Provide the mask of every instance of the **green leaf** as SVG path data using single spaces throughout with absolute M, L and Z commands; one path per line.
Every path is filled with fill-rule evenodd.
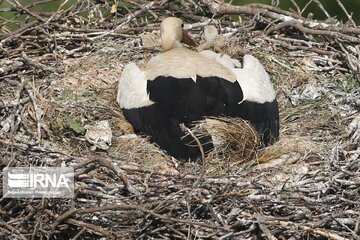
M 68 118 L 67 120 L 67 124 L 69 128 L 78 134 L 84 134 L 86 130 L 85 129 L 82 125 L 80 120 L 71 118 Z

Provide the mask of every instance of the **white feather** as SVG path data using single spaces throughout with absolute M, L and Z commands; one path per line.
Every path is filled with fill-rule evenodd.
M 202 55 L 210 59 L 219 63 L 228 68 L 241 68 L 241 63 L 236 59 L 231 58 L 229 55 L 225 54 L 216 53 L 213 51 L 209 50 L 209 49 L 214 47 L 216 41 L 219 35 L 216 27 L 212 25 L 209 25 L 204 27 L 204 36 L 205 42 L 198 46 L 197 49 L 201 55 Z
M 245 55 L 243 59 L 243 68 L 241 69 L 236 68 L 232 68 L 233 72 L 237 75 L 237 80 L 241 87 L 244 95 L 244 100 L 261 103 L 270 102 L 275 101 L 276 94 L 272 84 L 270 80 L 269 76 L 263 66 L 259 61 L 259 60 L 251 55 Z
M 150 60 L 147 64 L 145 72 L 146 78 L 150 81 L 160 76 L 166 77 L 170 76 L 178 79 L 182 79 L 191 78 L 196 82 L 196 76 L 207 77 L 211 77 L 215 76 L 220 77 L 231 82 L 235 82 L 236 78 L 235 74 L 228 68 L 216 61 L 198 53 L 194 51 L 184 48 L 174 48 L 174 49 L 164 52 L 156 56 Z
M 216 61 L 224 66 L 228 68 L 234 68 L 241 67 L 241 63 L 236 59 L 231 58 L 230 56 L 226 54 L 222 54 L 216 53 L 210 50 L 205 50 L 198 52 L 202 55 L 214 61 Z
M 147 92 L 147 81 L 144 72 L 140 69 L 138 67 L 135 63 L 128 63 L 124 68 L 120 79 L 118 83 L 117 101 L 121 108 L 129 109 L 134 108 L 138 108 L 148 106 L 153 104 L 154 102 L 151 101 Z

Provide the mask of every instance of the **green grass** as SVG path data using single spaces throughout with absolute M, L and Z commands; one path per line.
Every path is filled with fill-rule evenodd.
M 97 100 L 98 97 L 96 92 L 91 90 L 85 90 L 78 92 L 71 90 L 65 90 L 59 95 L 60 100 L 64 100 L 68 101 L 72 100 L 73 101 L 86 101 Z

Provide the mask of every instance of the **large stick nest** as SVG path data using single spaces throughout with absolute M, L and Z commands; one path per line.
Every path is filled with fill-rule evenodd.
M 20 166 L 73 166 L 75 170 L 75 196 L 71 199 L 0 199 L 0 239 L 92 239 L 167 238 L 300 239 L 359 239 L 360 167 L 360 126 L 359 103 L 360 30 L 344 7 L 350 21 L 342 23 L 330 16 L 328 20 L 320 21 L 302 16 L 302 9 L 292 0 L 295 11 L 286 11 L 273 6 L 254 4 L 235 6 L 216 1 L 127 1 L 118 5 L 105 1 L 76 1 L 68 10 L 61 6 L 52 13 L 36 11 L 37 7 L 48 1 L 34 1 L 26 6 L 17 1 L 8 1 L 12 7 L 0 11 L 13 11 L 14 17 L 1 23 L 0 49 L 0 168 Z M 280 141 L 272 146 L 257 150 L 257 136 L 243 120 L 209 119 L 207 131 L 215 131 L 217 138 L 226 140 L 201 163 L 186 163 L 172 158 L 144 137 L 134 135 L 115 101 L 116 85 L 125 64 L 132 61 L 142 66 L 150 58 L 160 52 L 158 37 L 159 23 L 162 18 L 175 15 L 183 18 L 189 31 L 199 41 L 203 25 L 214 24 L 221 34 L 214 48 L 240 60 L 244 54 L 253 54 L 263 63 L 276 87 L 280 109 L 281 125 Z M 94 126 L 101 121 L 109 121 L 112 132 L 111 145 L 94 151 L 85 137 L 86 125 Z M 328 14 L 319 1 L 310 1 L 315 3 Z

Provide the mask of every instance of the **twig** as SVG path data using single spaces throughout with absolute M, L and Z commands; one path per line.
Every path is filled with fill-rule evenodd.
M 301 14 L 311 5 L 312 1 L 313 0 L 309 0 L 306 5 L 305 5 L 301 11 Z
M 26 87 L 26 89 L 30 98 L 31 99 L 34 110 L 36 123 L 37 127 L 37 143 L 40 143 L 41 139 L 41 116 L 42 112 L 41 108 L 37 105 L 36 100 L 36 99 L 33 92 L 30 87 Z
M 349 42 L 358 43 L 360 42 L 359 38 L 356 36 L 351 36 L 344 34 L 339 33 L 360 33 L 360 29 L 356 27 L 353 28 L 332 26 L 330 24 L 323 22 L 307 20 L 297 14 L 282 10 L 276 8 L 271 6 L 259 4 L 250 4 L 243 6 L 234 6 L 229 4 L 223 3 L 218 3 L 214 1 L 206 0 L 201 1 L 206 4 L 210 8 L 213 13 L 220 14 L 229 14 L 233 13 L 254 15 L 261 14 L 262 16 L 284 22 L 279 24 L 280 26 L 276 25 L 271 28 L 279 29 L 283 28 L 283 24 L 288 27 L 289 21 L 292 26 L 306 33 L 317 35 L 324 35 L 331 36 L 335 38 L 343 38 Z M 268 10 L 269 11 L 260 11 L 261 8 Z
M 57 225 L 63 221 L 69 224 L 70 224 L 86 228 L 93 231 L 98 233 L 106 237 L 110 237 L 113 235 L 109 231 L 100 227 L 90 223 L 86 223 L 82 221 L 71 218 L 69 217 L 71 216 L 77 211 L 75 210 L 71 210 L 73 211 L 69 211 L 57 218 L 55 222 L 51 225 L 52 229 L 55 229 Z M 45 210 L 46 213 L 53 217 L 57 217 L 51 211 L 47 210 Z
M 325 15 L 329 20 L 331 17 L 330 15 L 326 10 L 319 0 L 312 0 L 310 1 L 315 2 Z
M 49 24 L 52 20 L 53 18 L 54 20 L 55 16 L 57 16 L 62 8 L 67 4 L 69 0 L 64 0 L 59 6 L 57 10 L 46 20 L 46 24 Z
M 93 41 L 104 37 L 116 32 L 123 27 L 123 25 L 129 22 L 134 18 L 146 11 L 150 9 L 155 3 L 156 2 L 150 2 L 150 3 L 146 5 L 142 8 L 133 13 L 128 15 L 122 19 L 118 22 L 119 25 L 114 29 L 110 31 L 96 37 L 93 37 L 91 40 Z
M 21 68 L 23 67 L 23 63 L 19 61 L 12 61 L 12 64 L 9 66 L 7 65 L 0 67 L 0 76 L 3 76 L 13 72 L 15 72 Z
M 319 236 L 325 237 L 329 239 L 338 240 L 343 240 L 347 239 L 335 233 L 330 232 L 325 230 L 326 229 L 314 228 L 307 226 L 298 224 L 290 221 L 276 220 L 270 219 L 266 217 L 264 217 L 260 220 L 263 222 L 272 225 L 276 225 L 283 228 L 287 228 L 288 226 L 292 226 L 302 230 L 310 232 L 314 234 L 321 235 Z M 243 213 L 249 216 L 251 216 L 251 214 L 247 213 Z M 256 215 L 254 216 L 259 216 L 257 215 Z
M 29 97 L 25 97 L 18 101 L 14 100 L 9 101 L 3 100 L 1 99 L 0 101 L 3 103 L 0 103 L 0 107 L 2 108 L 6 108 L 15 107 L 19 105 L 21 105 L 30 101 L 30 98 Z
M 125 174 L 123 174 L 120 168 L 112 163 L 111 160 L 108 160 L 104 158 L 97 158 L 98 163 L 103 166 L 111 170 L 112 171 L 120 178 L 124 185 L 124 188 L 130 192 L 136 195 L 138 195 L 141 193 L 134 187 L 133 187 L 128 178 Z
M 301 16 L 301 12 L 300 8 L 296 2 L 295 0 L 290 0 L 290 2 L 294 5 L 296 9 L 298 14 Z
M 349 20 L 356 29 L 357 27 L 357 25 L 356 24 L 352 18 L 352 17 L 348 12 L 340 0 L 336 0 L 337 3 L 341 8 L 348 18 L 348 22 Z
M 66 219 L 65 221 L 70 224 L 86 228 L 87 229 L 91 230 L 100 234 L 106 237 L 111 238 L 113 237 L 113 234 L 107 229 L 105 229 L 93 224 L 84 222 L 82 221 L 70 218 L 71 219 Z
M 55 72 L 57 71 L 53 68 L 49 66 L 47 66 L 36 61 L 28 57 L 26 53 L 24 52 L 22 52 L 22 56 L 25 61 L 31 65 L 32 65 L 44 71 Z
M 199 148 L 201 154 L 202 168 L 202 174 L 200 175 L 205 176 L 206 171 L 206 167 L 205 156 L 204 150 L 200 141 L 199 140 L 193 133 L 189 128 L 185 127 L 185 128 L 187 131 L 196 142 Z
M 4 222 L 5 221 L 0 221 L 0 225 L 1 225 L 6 228 L 12 232 L 17 234 L 17 238 L 18 237 L 23 240 L 27 240 L 27 239 L 22 233 L 21 234 L 19 230 Z
M 45 19 L 38 15 L 32 12 L 26 7 L 22 6 L 22 4 L 17 1 L 19 0 L 13 0 L 16 4 L 17 7 L 28 14 L 29 15 L 41 21 L 41 22 L 45 22 Z
M 71 239 L 69 240 L 75 240 L 79 239 L 80 236 L 85 232 L 86 228 L 84 227 Z
M 305 33 L 311 34 L 318 35 L 330 36 L 334 38 L 340 38 L 350 42 L 359 43 L 360 43 L 360 39 L 354 36 L 351 36 L 336 32 L 329 31 L 323 30 L 311 29 L 306 27 L 296 20 L 290 20 L 271 27 L 264 34 L 268 34 L 274 31 L 275 31 L 288 27 L 293 27 Z
M 203 223 L 182 219 L 178 219 L 164 216 L 147 209 L 142 206 L 136 205 L 132 205 L 122 204 L 120 205 L 111 205 L 102 207 L 85 209 L 76 209 L 66 212 L 62 215 L 56 221 L 56 223 L 59 223 L 63 221 L 67 221 L 67 219 L 71 216 L 75 214 L 82 214 L 87 213 L 100 212 L 110 210 L 114 211 L 115 210 L 138 210 L 144 213 L 149 214 L 153 216 L 166 222 L 173 222 L 185 224 L 188 224 L 196 226 L 201 226 L 206 228 L 217 229 L 227 230 L 227 228 L 218 226 L 215 226 Z M 52 212 L 47 210 L 48 211 L 45 212 L 50 213 Z

